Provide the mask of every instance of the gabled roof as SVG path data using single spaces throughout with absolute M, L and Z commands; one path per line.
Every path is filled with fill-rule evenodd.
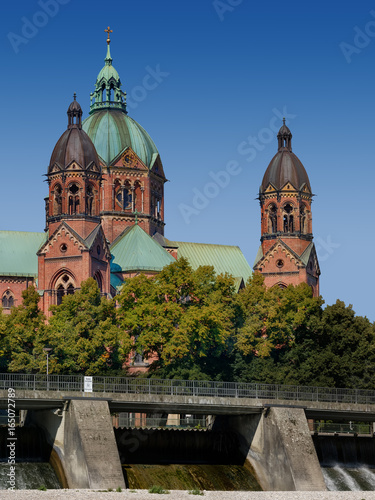
M 320 268 L 317 256 L 317 254 L 315 246 L 313 242 L 312 241 L 309 245 L 301 255 L 301 260 L 304 264 L 307 267 L 310 260 L 312 260 L 313 261 L 316 268 L 317 273 L 320 275 Z
M 5 276 L 37 277 L 38 271 L 38 262 L 37 253 L 40 247 L 47 240 L 47 233 L 10 231 L 0 231 L 0 275 Z
M 111 264 L 111 272 L 142 271 L 150 271 L 159 272 L 167 265 L 176 260 L 155 241 L 139 226 L 135 224 L 123 232 L 113 243 L 110 248 L 111 253 L 113 257 Z
M 270 255 L 273 255 L 274 249 L 278 246 L 284 247 L 284 248 L 296 261 L 300 263 L 305 267 L 307 266 L 303 261 L 300 255 L 299 255 L 291 248 L 279 237 L 276 241 L 269 249 L 264 256 L 261 247 L 258 251 L 255 263 L 253 269 L 255 270 L 263 261 L 268 259 Z M 303 252 L 305 253 L 307 249 Z M 306 248 L 309 248 L 310 244 L 309 246 Z
M 235 278 L 241 278 L 246 282 L 251 275 L 252 271 L 243 254 L 238 246 L 208 244 L 184 242 L 166 240 L 170 246 L 178 246 L 177 257 L 184 257 L 188 259 L 192 267 L 196 269 L 201 265 L 210 265 L 214 267 L 216 274 L 223 274 L 227 272 Z M 237 280 L 238 285 L 241 280 Z
M 311 242 L 300 256 L 301 261 L 306 265 L 307 265 L 312 251 L 314 247 L 314 244 Z
M 81 249 L 87 250 L 91 250 L 92 247 L 97 237 L 101 232 L 104 245 L 103 246 L 106 253 L 107 251 L 108 259 L 110 254 L 109 250 L 101 224 L 98 224 L 85 239 L 80 236 L 66 221 L 62 221 L 50 237 L 47 237 L 45 241 L 41 246 L 38 251 L 38 255 L 48 251 L 48 247 L 56 238 L 56 237 L 63 229 L 74 237 L 81 246 Z
M 258 249 L 257 255 L 256 255 L 253 267 L 254 269 L 255 267 L 259 261 L 263 258 L 263 249 L 261 244 Z

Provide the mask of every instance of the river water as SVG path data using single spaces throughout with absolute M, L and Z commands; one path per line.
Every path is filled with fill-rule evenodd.
M 57 478 L 54 470 L 49 463 L 41 462 L 24 462 L 24 463 L 15 463 L 15 475 L 16 489 L 22 490 L 25 489 L 39 489 L 44 487 L 47 489 L 60 489 L 61 487 Z M 0 490 L 8 489 L 9 486 L 8 481 L 9 466 L 5 463 L 0 463 Z M 0 498 L 2 498 L 1 493 Z
M 328 490 L 333 491 L 375 491 L 375 438 L 371 437 L 353 436 L 320 436 L 313 436 L 314 443 L 322 469 L 323 474 Z

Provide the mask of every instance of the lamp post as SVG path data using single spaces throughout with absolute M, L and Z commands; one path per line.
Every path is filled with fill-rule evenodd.
M 47 379 L 47 390 L 49 390 L 49 354 L 52 350 L 52 348 L 48 347 L 43 348 L 43 350 L 46 354 L 47 358 L 47 365 L 46 369 Z

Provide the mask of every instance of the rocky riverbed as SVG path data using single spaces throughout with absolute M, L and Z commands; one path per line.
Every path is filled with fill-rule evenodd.
M 129 500 L 166 500 L 204 498 L 211 500 L 375 500 L 375 492 L 294 492 L 239 492 L 237 491 L 229 492 L 207 491 L 203 492 L 203 496 L 194 495 L 186 491 L 174 490 L 170 491 L 169 494 L 152 494 L 145 490 L 127 490 L 120 492 L 115 492 L 84 490 L 49 490 L 45 491 L 31 490 L 20 490 L 16 491 L 0 490 L 0 496 L 1 500 L 120 500 L 124 499 Z

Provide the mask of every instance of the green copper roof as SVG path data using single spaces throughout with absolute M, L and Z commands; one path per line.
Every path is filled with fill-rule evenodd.
M 124 281 L 118 276 L 112 272 L 111 271 L 110 279 L 110 283 L 113 288 L 118 291 L 119 291 L 124 283 Z
M 230 274 L 235 278 L 243 278 L 245 283 L 252 273 L 251 269 L 242 252 L 238 246 L 233 246 L 209 244 L 194 243 L 173 241 L 167 240 L 170 245 L 178 246 L 178 257 L 184 257 L 188 259 L 192 267 L 195 269 L 202 265 L 209 265 L 213 266 L 217 274 L 223 274 L 226 272 Z
M 116 80 L 116 81 L 120 81 L 120 78 L 118 73 L 114 67 L 112 65 L 112 58 L 110 52 L 110 47 L 108 43 L 107 48 L 107 54 L 105 60 L 105 65 L 99 73 L 97 79 L 97 81 L 101 81 L 102 79 L 109 80 L 112 78 Z
M 46 241 L 47 233 L 7 231 L 0 231 L 0 275 L 5 276 L 14 276 L 37 277 L 38 271 L 38 263 L 37 252 L 42 244 Z
M 110 249 L 113 259 L 111 263 L 111 272 L 142 271 L 148 271 L 159 272 L 167 265 L 176 260 L 142 229 L 137 224 L 124 231 L 120 237 L 115 240 Z
M 262 245 L 260 245 L 258 249 L 257 255 L 256 255 L 253 267 L 255 267 L 259 261 L 263 258 L 263 252 Z
M 88 135 L 94 144 L 98 154 L 108 167 L 126 148 L 130 147 L 148 168 L 152 167 L 159 153 L 154 143 L 149 135 L 138 123 L 123 112 L 119 110 L 100 110 L 92 114 L 83 121 L 83 129 Z
M 96 110 L 107 109 L 122 109 L 126 114 L 126 93 L 121 90 L 121 81 L 118 73 L 112 65 L 112 58 L 110 52 L 110 45 L 109 47 L 110 40 L 107 40 L 107 53 L 104 66 L 99 73 L 96 82 L 94 91 L 90 95 L 90 114 Z

